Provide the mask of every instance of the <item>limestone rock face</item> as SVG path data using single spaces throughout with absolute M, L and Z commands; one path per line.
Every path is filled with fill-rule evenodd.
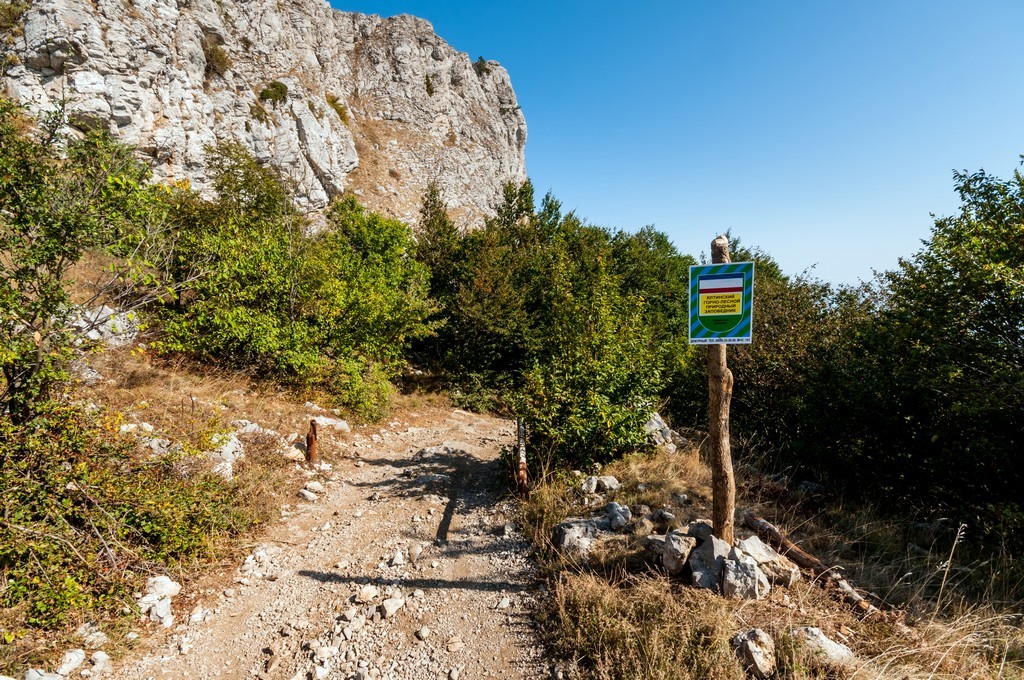
M 36 113 L 50 110 L 63 98 L 75 128 L 108 128 L 119 140 L 137 147 L 163 181 L 187 180 L 198 190 L 210 188 L 204 165 L 206 146 L 229 140 L 243 143 L 260 159 L 276 166 L 295 186 L 299 207 L 314 213 L 325 208 L 333 195 L 352 189 L 369 208 L 414 223 L 425 184 L 435 181 L 456 217 L 475 225 L 498 204 L 503 183 L 526 179 L 524 153 L 526 126 L 507 72 L 493 60 L 482 69 L 435 34 L 429 22 L 407 15 L 389 18 L 336 11 L 322 0 L 113 0 L 34 0 L 4 62 L 4 90 Z M 274 81 L 286 86 L 286 97 L 270 97 L 279 87 L 259 96 Z

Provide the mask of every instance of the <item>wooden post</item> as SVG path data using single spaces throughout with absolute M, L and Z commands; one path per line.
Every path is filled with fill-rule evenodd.
M 709 425 L 710 459 L 712 470 L 713 502 L 712 519 L 714 536 L 732 545 L 734 537 L 735 485 L 732 463 L 729 424 L 729 415 L 733 384 L 733 376 L 727 365 L 727 346 L 723 344 L 708 345 L 707 361 L 709 388 Z M 719 236 L 711 242 L 712 264 L 731 263 L 728 246 L 728 239 L 724 236 Z
M 317 425 L 315 419 L 310 419 L 310 428 L 306 436 L 306 461 L 311 464 L 317 464 L 319 461 L 317 446 Z
M 516 478 L 519 493 L 523 496 L 527 496 L 529 488 L 528 486 L 527 465 L 525 442 L 525 425 L 522 418 L 517 418 L 517 449 L 519 461 L 519 466 Z

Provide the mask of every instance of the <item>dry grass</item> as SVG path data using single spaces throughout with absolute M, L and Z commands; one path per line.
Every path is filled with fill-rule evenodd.
M 1024 632 L 1021 628 L 1021 569 L 1007 555 L 989 555 L 983 560 L 958 541 L 956 527 L 927 526 L 880 515 L 870 508 L 846 507 L 821 498 L 800 497 L 748 467 L 738 466 L 738 505 L 760 513 L 788 533 L 799 545 L 840 568 L 888 614 L 885 619 L 861 616 L 832 591 L 809 579 L 759 601 L 732 600 L 682 585 L 666 576 L 641 546 L 650 527 L 634 520 L 633 535 L 626 533 L 600 546 L 585 563 L 565 559 L 550 549 L 551 528 L 568 516 L 585 516 L 597 508 L 587 506 L 576 477 L 554 475 L 532 493 L 522 509 L 522 524 L 539 548 L 551 591 L 542 622 L 551 646 L 575 678 L 741 678 L 744 674 L 728 642 L 739 631 L 760 626 L 776 640 L 780 678 L 1024 678 Z M 629 505 L 668 509 L 676 515 L 674 527 L 710 514 L 710 473 L 696 451 L 628 457 L 601 470 L 620 479 L 623 487 L 606 499 Z M 848 670 L 823 667 L 790 638 L 793 627 L 818 626 L 828 636 L 853 648 L 861 662 Z M 899 632 L 904 621 L 910 626 L 910 635 Z
M 104 377 L 100 382 L 83 390 L 83 398 L 92 398 L 136 421 L 145 421 L 154 426 L 156 433 L 176 441 L 201 443 L 205 432 L 229 430 L 231 421 L 243 419 L 256 422 L 283 435 L 304 434 L 308 428 L 308 418 L 312 411 L 304 405 L 305 395 L 297 395 L 271 383 L 260 381 L 240 371 L 221 370 L 175 357 L 164 358 L 148 352 L 124 349 L 108 351 L 92 358 L 90 364 Z

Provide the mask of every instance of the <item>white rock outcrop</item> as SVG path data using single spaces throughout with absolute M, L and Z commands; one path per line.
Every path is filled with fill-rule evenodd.
M 326 207 L 331 197 L 350 189 L 370 208 L 414 223 L 425 184 L 434 180 L 454 213 L 473 225 L 498 204 L 504 182 L 525 180 L 524 146 L 527 129 L 507 72 L 493 60 L 479 66 L 436 35 L 428 22 L 405 14 L 391 18 L 336 11 L 322 0 L 133 0 L 33 0 L 24 17 L 24 29 L 5 56 L 3 81 L 7 94 L 37 112 L 51 110 L 64 99 L 74 127 L 109 129 L 119 140 L 137 147 L 163 181 L 187 181 L 200 191 L 210 188 L 204 163 L 208 145 L 235 140 L 250 148 L 258 159 L 272 163 L 294 183 L 299 207 L 314 213 Z M 288 93 L 278 101 L 259 96 L 273 82 L 284 84 Z

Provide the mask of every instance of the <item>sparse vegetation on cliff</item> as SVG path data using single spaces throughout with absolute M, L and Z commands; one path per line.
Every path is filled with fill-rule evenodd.
M 5 0 L 0 3 L 0 45 L 10 45 L 14 39 L 20 36 L 23 30 L 23 16 L 30 6 L 29 0 Z
M 259 102 L 250 103 L 249 112 L 253 119 L 263 124 L 267 124 L 269 120 L 269 113 Z
M 479 56 L 477 60 L 473 63 L 473 67 L 478 77 L 483 77 L 490 74 L 491 70 L 487 62 L 483 56 Z
M 275 109 L 277 105 L 287 101 L 288 93 L 288 89 L 286 85 L 279 81 L 272 81 L 263 88 L 259 93 L 258 97 L 261 102 L 270 102 Z
M 349 125 L 349 118 L 347 109 L 340 101 L 338 97 L 329 93 L 326 96 L 326 100 L 331 109 L 335 111 L 338 116 L 345 125 Z
M 208 36 L 203 36 L 200 42 L 206 61 L 205 73 L 207 78 L 218 76 L 223 78 L 232 67 L 233 63 L 229 55 L 225 49 Z

